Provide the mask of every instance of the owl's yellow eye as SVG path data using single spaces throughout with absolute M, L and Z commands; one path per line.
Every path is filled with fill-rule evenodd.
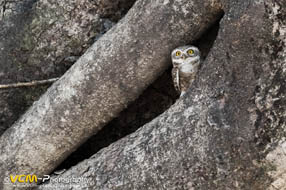
M 176 56 L 180 56 L 181 54 L 180 50 L 179 52 L 178 50 L 176 53 Z
M 193 55 L 194 54 L 194 50 L 191 49 L 186 52 L 190 55 Z

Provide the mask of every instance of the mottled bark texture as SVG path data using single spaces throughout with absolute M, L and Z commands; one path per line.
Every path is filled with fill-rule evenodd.
M 95 133 L 104 125 L 113 118 L 131 102 L 137 98 L 145 88 L 153 82 L 170 64 L 170 51 L 177 46 L 196 39 L 213 23 L 221 16 L 221 5 L 212 0 L 202 2 L 198 0 L 166 1 L 150 1 L 138 0 L 123 19 L 96 42 L 65 74 L 60 80 L 53 84 L 43 96 L 10 128 L 0 138 L 0 176 L 1 180 L 0 189 L 10 188 L 4 182 L 4 178 L 11 174 L 26 173 L 33 173 L 41 176 L 50 172 L 64 159 L 91 135 Z
M 91 137 L 65 160 L 65 161 L 58 166 L 55 170 L 67 169 L 73 166 L 94 154 L 104 147 L 109 145 L 123 137 L 135 131 L 161 114 L 169 108 L 173 104 L 174 104 L 180 95 L 175 89 L 171 75 L 172 66 L 171 66 L 154 82 L 133 102 L 114 119 L 105 126 L 97 133 Z M 202 59 L 204 60 L 208 54 L 216 38 L 219 27 L 220 18 L 213 26 L 206 31 L 204 33 L 199 39 L 190 43 L 200 48 Z
M 286 73 L 286 46 L 285 42 L 286 2 L 273 0 L 259 1 L 252 1 L 224 1 L 225 14 L 222 20 L 217 39 L 202 67 L 199 76 L 185 96 L 180 99 L 167 111 L 134 133 L 103 149 L 93 156 L 67 171 L 58 177 L 66 178 L 77 177 L 83 177 L 87 179 L 87 183 L 83 182 L 80 187 L 76 182 L 71 189 L 194 189 L 281 189 L 285 188 L 285 172 L 286 148 L 285 141 L 286 131 L 285 127 L 286 117 L 286 85 L 285 81 Z M 53 188 L 57 190 L 57 183 L 53 183 Z M 38 189 L 44 189 L 43 185 Z
M 41 80 L 56 77 L 60 77 L 78 58 L 89 47 L 104 33 L 116 23 L 127 11 L 135 0 L 107 0 L 94 1 L 88 0 L 64 0 L 60 1 L 52 0 L 16 0 L 14 1 L 0 0 L 0 84 L 6 84 L 36 80 Z M 0 135 L 19 118 L 35 100 L 37 100 L 42 93 L 45 92 L 49 85 L 35 87 L 4 90 L 0 89 Z

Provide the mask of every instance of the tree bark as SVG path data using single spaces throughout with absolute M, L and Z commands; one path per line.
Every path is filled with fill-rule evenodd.
M 131 102 L 169 66 L 170 52 L 174 47 L 196 39 L 219 18 L 222 14 L 220 4 L 212 0 L 202 3 L 198 0 L 188 1 L 153 1 L 149 2 L 139 0 L 122 20 L 95 43 L 60 80 L 53 84 L 43 96 L 10 128 L 0 138 L 0 178 L 3 179 L 0 184 L 0 189 L 8 189 L 12 187 L 5 183 L 5 178 L 11 174 L 32 173 L 41 176 L 50 172 L 65 158 L 90 136 L 98 131 L 104 125 L 113 118 Z
M 211 189 L 285 189 L 285 171 L 286 102 L 285 89 L 286 67 L 285 63 L 286 51 L 285 41 L 286 37 L 286 2 L 273 0 L 261 1 L 225 1 L 223 5 L 225 12 L 216 42 L 202 67 L 198 77 L 185 96 L 180 99 L 166 112 L 134 133 L 102 150 L 93 156 L 67 171 L 59 177 L 68 179 L 82 177 L 89 181 L 80 183 L 74 183 L 70 189 Z M 58 183 L 49 183 L 56 190 Z M 38 189 L 45 189 L 44 185 Z
M 130 7 L 135 0 L 117 0 L 113 1 L 109 0 L 92 1 L 86 0 L 81 1 L 73 0 L 70 1 L 66 0 L 61 1 L 49 0 L 45 1 L 25 0 L 6 1 L 0 0 L 0 84 L 7 84 L 23 82 L 28 82 L 36 80 L 45 80 L 62 76 L 67 69 L 76 61 L 79 56 L 120 19 Z M 38 100 L 41 94 L 45 92 L 49 85 L 44 86 L 36 86 L 32 88 L 23 88 L 4 90 L 0 89 L 0 135 L 22 115 L 34 101 Z

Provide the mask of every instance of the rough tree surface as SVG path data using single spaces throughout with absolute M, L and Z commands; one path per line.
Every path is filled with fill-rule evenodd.
M 5 84 L 36 80 L 48 79 L 61 76 L 77 59 L 97 39 L 117 22 L 131 6 L 134 0 L 117 0 L 113 1 L 109 0 L 92 1 L 86 0 L 79 1 L 75 0 L 64 0 L 60 1 L 50 0 L 46 1 L 42 0 L 37 1 L 33 0 L 10 1 L 0 0 L 0 80 L 0 84 Z M 7 90 L 0 89 L 0 135 L 19 118 L 36 99 L 46 90 L 49 85 L 35 87 L 11 89 Z
M 93 156 L 67 171 L 58 177 L 83 177 L 90 181 L 85 186 L 69 188 L 70 189 L 194 189 L 284 189 L 286 178 L 285 172 L 286 148 L 285 142 L 286 102 L 285 90 L 286 64 L 285 66 L 286 50 L 285 42 L 286 36 L 286 2 L 273 0 L 259 1 L 224 1 L 224 7 L 225 15 L 221 21 L 219 33 L 214 45 L 205 61 L 198 77 L 194 84 L 185 96 L 179 100 L 166 112 L 134 133 L 102 150 Z M 55 182 L 53 188 L 57 190 Z M 38 189 L 44 189 L 44 185 Z
M 55 170 L 67 169 L 85 159 L 90 157 L 104 147 L 109 145 L 123 137 L 135 131 L 161 114 L 168 109 L 171 105 L 175 103 L 179 96 L 179 94 L 174 87 L 171 72 L 172 67 L 170 67 L 154 82 L 133 102 L 115 118 L 97 133 L 91 137 L 73 153 L 62 163 Z M 216 38 L 219 27 L 219 20 L 210 28 L 197 40 L 190 43 L 195 45 L 200 48 L 202 59 L 204 60 L 208 54 Z
M 97 41 L 71 68 L 61 79 L 52 85 L 49 89 L 12 127 L 5 131 L 0 140 L 0 178 L 3 179 L 0 184 L 1 189 L 9 188 L 4 182 L 4 178 L 11 174 L 26 173 L 33 173 L 40 176 L 51 172 L 56 166 L 89 137 L 96 132 L 105 124 L 113 118 L 131 102 L 167 68 L 170 58 L 169 53 L 175 47 L 197 38 L 220 17 L 221 13 L 220 5 L 214 1 L 206 1 L 202 4 L 199 0 L 189 1 L 185 0 L 172 2 L 166 1 L 156 1 L 148 2 L 139 0 L 122 20 Z

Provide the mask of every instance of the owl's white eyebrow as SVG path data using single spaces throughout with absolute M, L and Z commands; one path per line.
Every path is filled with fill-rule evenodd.
M 189 48 L 184 51 L 194 50 L 192 51 L 198 51 L 194 48 Z
M 180 50 L 175 50 L 171 53 L 173 54 L 177 54 L 175 53 L 179 51 L 181 53 L 183 52 Z

